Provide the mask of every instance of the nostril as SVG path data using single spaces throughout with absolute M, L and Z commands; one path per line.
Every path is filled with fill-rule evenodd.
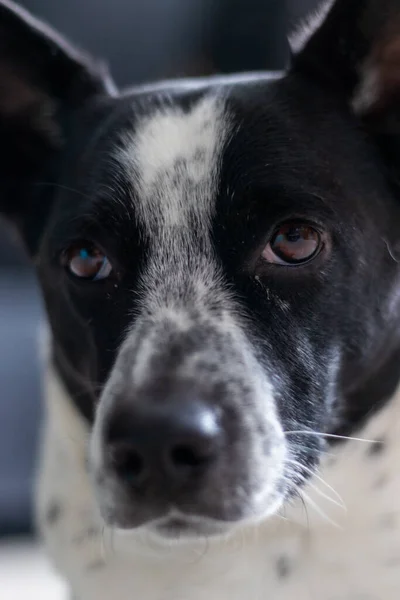
M 119 478 L 128 482 L 134 482 L 140 479 L 145 470 L 145 466 L 143 458 L 140 454 L 131 447 L 123 445 L 116 447 L 115 446 L 111 452 L 111 461 L 114 469 Z

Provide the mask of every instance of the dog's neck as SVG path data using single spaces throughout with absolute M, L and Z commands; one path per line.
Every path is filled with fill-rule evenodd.
M 275 517 L 260 525 L 239 529 L 228 538 L 181 544 L 162 544 L 144 533 L 123 534 L 105 529 L 98 514 L 86 465 L 86 450 L 89 434 L 88 427 L 53 371 L 49 372 L 47 387 L 47 419 L 38 494 L 38 509 L 40 525 L 58 565 L 74 586 L 80 600 L 131 599 L 133 590 L 135 600 L 233 600 L 273 598 L 309 598 L 311 588 L 316 597 L 325 597 L 329 585 L 332 597 L 346 597 L 350 589 L 360 594 L 377 590 L 374 597 L 397 598 L 400 577 L 395 565 L 400 563 L 400 536 L 395 535 L 397 520 L 400 527 L 400 509 L 393 507 L 393 498 L 400 496 L 400 391 L 396 392 L 390 402 L 366 424 L 359 437 L 364 439 L 384 441 L 380 444 L 353 440 L 334 448 L 333 454 L 327 456 L 319 474 L 302 492 L 302 497 Z

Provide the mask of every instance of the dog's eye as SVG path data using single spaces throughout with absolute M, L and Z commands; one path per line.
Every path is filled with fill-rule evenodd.
M 64 253 L 62 259 L 62 263 L 69 272 L 77 278 L 94 281 L 102 280 L 108 278 L 112 271 L 112 266 L 108 259 L 102 251 L 93 244 L 89 242 L 83 242 L 71 245 Z
M 275 232 L 262 254 L 262 258 L 270 263 L 292 265 L 297 265 L 305 263 L 317 256 L 322 246 L 321 235 L 316 229 L 307 224 L 301 223 L 289 223 L 280 226 Z

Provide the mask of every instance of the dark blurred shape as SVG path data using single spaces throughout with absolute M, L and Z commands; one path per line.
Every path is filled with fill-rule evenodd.
M 95 55 L 106 58 L 117 83 L 122 86 L 167 77 L 178 77 L 193 74 L 199 75 L 217 72 L 283 68 L 287 57 L 285 9 L 285 0 L 84 0 L 20 0 L 22 4 Z
M 324 0 L 286 0 L 287 11 L 289 24 L 295 23 L 301 21 L 306 15 L 310 14 L 317 8 L 319 4 L 324 3 Z
M 211 35 L 204 40 L 207 49 L 213 59 L 215 71 L 229 73 L 243 71 L 279 70 L 286 66 L 288 58 L 288 44 L 285 36 L 286 28 L 286 16 L 285 3 L 280 0 L 215 0 L 214 5 Z

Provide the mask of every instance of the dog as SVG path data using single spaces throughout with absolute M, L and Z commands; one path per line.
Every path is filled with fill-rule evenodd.
M 48 316 L 46 410 L 37 486 L 37 522 L 55 566 L 65 579 L 75 600 L 311 600 L 396 600 L 400 589 L 400 392 L 400 1 L 392 0 L 337 0 L 326 4 L 291 36 L 292 59 L 285 73 L 261 73 L 155 83 L 120 92 L 105 68 L 8 0 L 0 0 L 0 48 L 1 214 L 22 240 L 37 271 Z

